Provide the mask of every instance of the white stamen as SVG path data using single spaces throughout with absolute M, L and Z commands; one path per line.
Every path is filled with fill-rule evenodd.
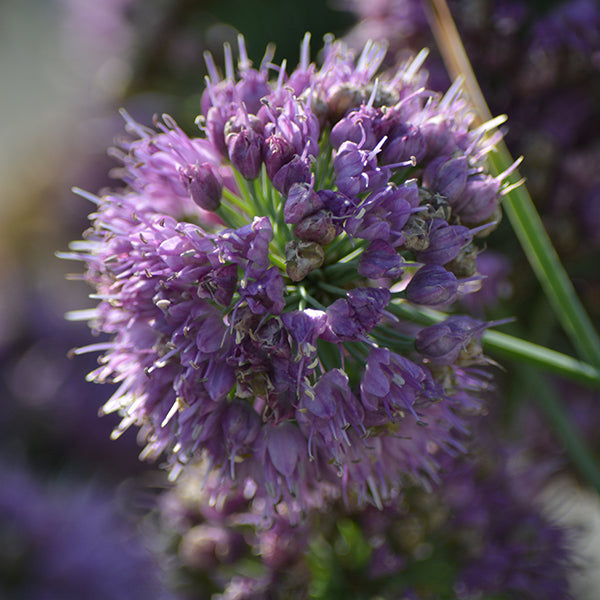
M 164 428 L 166 426 L 179 410 L 179 404 L 177 400 L 173 403 L 173 404 L 168 413 L 161 423 L 161 428 Z
M 65 314 L 65 319 L 69 321 L 87 321 L 96 318 L 98 314 L 96 309 L 84 309 L 80 310 L 76 310 L 70 311 Z
M 403 76 L 403 80 L 407 81 L 411 80 L 422 66 L 427 57 L 429 53 L 429 48 L 423 48 L 416 56 L 407 68 Z
M 248 57 L 245 45 L 245 40 L 243 34 L 238 34 L 237 41 L 238 41 L 239 55 L 238 65 L 240 70 L 245 70 L 250 68 L 252 64 Z
M 235 72 L 233 64 L 233 59 L 232 54 L 231 47 L 228 42 L 225 42 L 224 47 L 224 57 L 226 73 L 226 79 L 227 79 L 233 82 L 235 79 Z
M 309 66 L 310 62 L 310 44 L 311 34 L 308 32 L 306 32 L 301 44 L 300 57 L 300 65 L 302 70 L 307 70 Z
M 220 78 L 212 55 L 209 51 L 204 51 L 203 55 L 209 76 L 207 78 L 207 88 L 210 88 L 211 84 L 215 85 L 219 82 Z
M 441 110 L 446 110 L 458 96 L 460 94 L 464 78 L 459 75 L 444 95 L 439 105 Z
M 82 189 L 77 187 L 71 188 L 72 192 L 84 198 L 97 205 L 101 203 L 101 198 Z

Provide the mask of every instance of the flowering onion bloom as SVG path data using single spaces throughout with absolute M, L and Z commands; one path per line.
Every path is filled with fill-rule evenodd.
M 477 240 L 492 230 L 499 217 L 498 201 L 503 189 L 502 177 L 488 176 L 483 163 L 496 138 L 487 126 L 471 129 L 472 113 L 455 85 L 443 96 L 427 90 L 420 68 L 424 53 L 395 71 L 375 77 L 386 50 L 380 45 L 368 43 L 357 60 L 342 42 L 327 38 L 320 69 L 309 60 L 309 35 L 302 41 L 300 65 L 288 76 L 285 61 L 277 67 L 269 54 L 258 69 L 251 68 L 241 36 L 237 73 L 228 45 L 224 78 L 207 55 L 209 74 L 198 123 L 203 135 L 192 139 L 166 115 L 153 131 L 125 117 L 132 139 L 122 145 L 120 175 L 127 186 L 98 197 L 83 193 L 98 205 L 84 241 L 73 243 L 70 257 L 86 261 L 85 279 L 96 289 L 97 309 L 80 313 L 94 329 L 112 335 L 112 341 L 78 350 L 105 352 L 90 380 L 120 384 L 102 411 L 123 416 L 115 437 L 135 423 L 145 444 L 142 458 L 166 456 L 173 478 L 189 462 L 203 456 L 224 482 L 251 480 L 273 507 L 282 499 L 303 509 L 320 485 L 334 486 L 349 500 L 380 505 L 408 475 L 424 482 L 436 477 L 437 453 L 462 451 L 463 413 L 473 411 L 489 382 L 474 367 L 485 360 L 480 353 L 455 369 L 450 359 L 430 370 L 430 356 L 420 355 L 399 316 L 407 294 L 426 306 L 453 301 L 476 281 Z M 455 344 L 470 343 L 483 332 L 483 326 Z M 413 274 L 415 283 L 403 292 Z

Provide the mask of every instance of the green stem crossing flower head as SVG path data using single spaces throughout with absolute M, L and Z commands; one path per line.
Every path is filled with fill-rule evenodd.
M 199 137 L 189 137 L 166 115 L 153 131 L 125 116 L 132 138 L 118 151 L 124 188 L 91 199 L 98 204 L 84 242 L 73 243 L 71 258 L 83 259 L 98 302 L 90 326 L 112 337 L 91 380 L 120 384 L 102 411 L 122 414 L 116 436 L 133 424 L 141 427 L 145 457 L 166 456 L 174 477 L 188 462 L 204 458 L 225 484 L 253 481 L 253 489 L 267 498 L 267 512 L 283 500 L 302 509 L 323 485 L 351 501 L 381 503 L 408 477 L 426 480 L 436 477 L 438 452 L 459 452 L 465 430 L 461 415 L 474 407 L 490 383 L 472 365 L 433 367 L 414 345 L 414 329 L 401 320 L 397 303 L 407 301 L 404 290 L 413 274 L 418 283 L 408 288 L 421 305 L 450 301 L 470 288 L 456 285 L 455 259 L 488 231 L 475 218 L 464 224 L 459 214 L 472 214 L 462 193 L 486 177 L 484 159 L 493 142 L 471 127 L 471 112 L 455 85 L 443 96 L 425 89 L 421 54 L 395 72 L 376 75 L 386 51 L 371 42 L 356 59 L 341 42 L 327 38 L 321 68 L 309 62 L 309 35 L 302 41 L 300 65 L 290 74 L 268 54 L 259 69 L 252 69 L 241 37 L 238 71 L 227 47 L 224 78 L 207 56 L 210 75 L 203 98 Z

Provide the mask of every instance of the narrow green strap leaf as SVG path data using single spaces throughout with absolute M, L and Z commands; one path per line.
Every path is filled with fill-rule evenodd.
M 600 369 L 596 367 L 561 353 L 525 340 L 496 331 L 487 330 L 482 337 L 484 348 L 495 356 L 527 364 L 543 370 L 548 371 L 600 390 Z M 423 307 L 417 307 L 406 302 L 399 301 L 390 306 L 390 310 L 395 314 L 425 325 L 429 325 L 441 322 L 449 316 L 444 313 Z
M 484 347 L 498 357 L 514 360 L 551 372 L 585 385 L 600 389 L 600 369 L 564 354 L 555 351 L 503 333 L 489 330 L 483 336 Z
M 572 284 L 553 247 L 525 186 L 521 185 L 514 188 L 504 196 L 503 206 L 529 262 L 560 322 L 581 358 L 600 368 L 600 341 L 593 325 L 577 296 Z M 453 78 L 462 77 L 463 87 L 481 122 L 489 121 L 492 117 L 476 79 L 445 0 L 428 0 L 424 3 L 437 42 L 449 72 Z M 495 151 L 490 154 L 489 161 L 496 174 L 502 173 L 514 163 L 504 143 L 500 141 Z M 519 181 L 520 177 L 516 171 L 507 179 L 511 184 Z

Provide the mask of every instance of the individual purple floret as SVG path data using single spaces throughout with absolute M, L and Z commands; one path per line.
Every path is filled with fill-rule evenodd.
M 393 71 L 377 74 L 386 52 L 379 44 L 368 44 L 357 59 L 341 42 L 327 38 L 321 67 L 309 63 L 309 35 L 302 41 L 300 66 L 288 76 L 285 64 L 273 65 L 271 56 L 253 70 L 240 37 L 240 58 L 237 73 L 228 47 L 223 78 L 208 56 L 209 76 L 199 119 L 201 137 L 187 136 L 168 115 L 151 131 L 126 116 L 128 131 L 138 137 L 118 151 L 124 188 L 88 198 L 97 205 L 91 228 L 66 257 L 85 261 L 85 278 L 95 289 L 96 309 L 82 314 L 95 330 L 110 334 L 110 341 L 78 350 L 105 352 L 90 379 L 119 385 L 102 412 L 118 412 L 122 418 L 115 437 L 132 425 L 139 426 L 144 458 L 165 457 L 173 479 L 189 464 L 204 458 L 224 486 L 252 481 L 265 513 L 274 519 L 280 505 L 298 515 L 324 486 L 351 502 L 382 504 L 410 478 L 425 482 L 436 478 L 439 454 L 462 452 L 465 433 L 464 414 L 475 411 L 490 387 L 486 375 L 462 372 L 451 357 L 432 369 L 430 345 L 416 346 L 401 317 L 403 298 L 417 295 L 422 304 L 440 300 L 440 281 L 448 303 L 469 286 L 451 291 L 457 277 L 477 277 L 474 259 L 468 269 L 458 266 L 464 257 L 477 255 L 476 236 L 486 235 L 488 227 L 464 225 L 452 212 L 457 192 L 447 173 L 459 165 L 463 187 L 486 176 L 484 160 L 495 140 L 471 126 L 472 114 L 456 85 L 443 96 L 426 90 L 420 67 L 423 55 Z M 416 153 L 398 162 L 400 142 Z M 431 174 L 431 191 L 424 184 L 425 172 Z M 496 202 L 503 191 L 500 177 Z
M 406 288 L 406 296 L 408 300 L 416 304 L 429 305 L 437 305 L 450 304 L 458 298 L 459 283 L 455 275 L 447 270 L 441 265 L 431 264 L 426 265 L 419 269 Z
M 483 355 L 480 343 L 481 337 L 485 330 L 489 325 L 466 316 L 451 316 L 444 321 L 421 330 L 416 337 L 416 347 L 422 356 L 435 365 L 449 365 L 453 364 L 468 365 L 481 360 Z

